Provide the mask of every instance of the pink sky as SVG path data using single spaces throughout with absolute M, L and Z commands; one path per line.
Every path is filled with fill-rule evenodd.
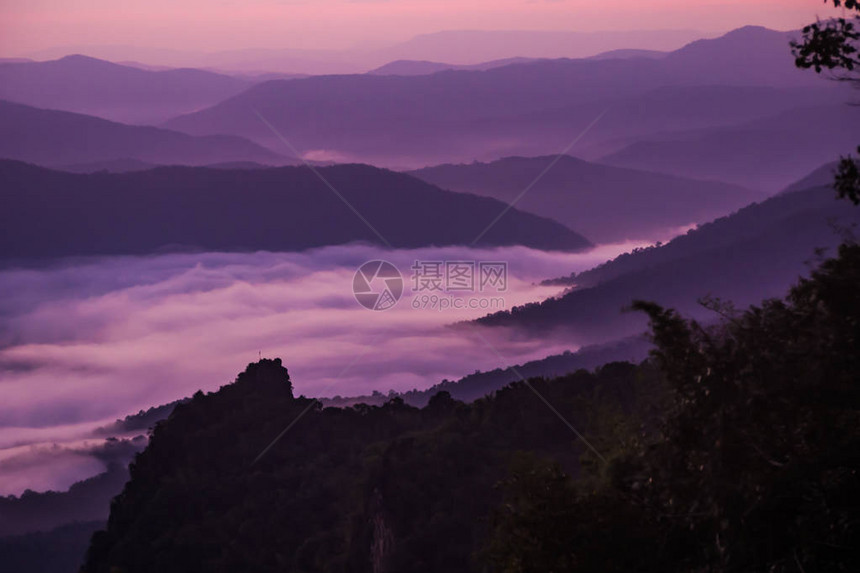
M 594 31 L 644 29 L 692 29 L 714 34 L 750 23 L 778 29 L 793 29 L 829 11 L 821 0 L 653 0 L 647 1 L 595 0 L 148 0 L 144 2 L 118 2 L 114 0 L 0 0 L 0 57 L 25 56 L 56 46 L 127 45 L 189 51 L 211 51 L 250 48 L 343 49 L 359 46 L 371 48 L 402 41 L 418 34 L 455 29 L 496 30 L 526 29 Z

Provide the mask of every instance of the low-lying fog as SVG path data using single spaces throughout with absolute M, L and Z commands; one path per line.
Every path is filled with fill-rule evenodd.
M 296 393 L 311 396 L 352 395 L 427 387 L 446 378 L 454 380 L 477 369 L 486 370 L 513 364 L 576 348 L 567 340 L 489 337 L 495 351 L 480 337 L 445 326 L 491 312 L 485 299 L 501 297 L 505 308 L 558 294 L 559 287 L 539 287 L 538 281 L 589 268 L 638 244 L 606 245 L 584 254 L 548 253 L 520 247 L 488 250 L 457 248 L 386 251 L 367 246 L 332 247 L 301 253 L 177 254 L 68 261 L 37 269 L 0 270 L 0 383 L 3 399 L 0 409 L 0 495 L 17 494 L 24 490 L 64 489 L 72 482 L 102 471 L 92 452 L 100 443 L 91 430 L 124 415 L 227 384 L 257 356 L 282 358 L 291 375 Z M 457 296 L 476 299 L 476 309 L 414 309 L 431 303 L 428 291 L 413 291 L 414 261 L 508 262 L 507 291 L 457 292 Z M 389 311 L 371 311 L 359 305 L 353 294 L 353 277 L 360 264 L 377 258 L 392 262 L 403 275 L 403 298 Z

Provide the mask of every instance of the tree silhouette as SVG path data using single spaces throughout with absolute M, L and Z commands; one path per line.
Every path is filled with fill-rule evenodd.
M 818 74 L 827 71 L 834 72 L 838 80 L 860 84 L 860 78 L 857 74 L 860 69 L 860 49 L 857 44 L 860 39 L 860 0 L 824 0 L 828 4 L 832 3 L 836 8 L 842 8 L 852 16 L 848 17 L 844 16 L 810 24 L 803 28 L 803 41 L 791 43 L 796 65 L 804 69 L 814 69 Z M 856 160 L 851 156 L 841 158 L 833 184 L 840 198 L 845 198 L 860 206 L 860 173 Z

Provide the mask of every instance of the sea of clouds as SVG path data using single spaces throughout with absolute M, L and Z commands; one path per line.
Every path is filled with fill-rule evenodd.
M 487 310 L 451 309 L 443 310 L 413 309 L 413 298 L 427 293 L 412 291 L 410 268 L 416 260 L 508 262 L 508 288 L 506 292 L 458 293 L 462 296 L 502 296 L 506 308 L 559 294 L 560 288 L 539 286 L 540 280 L 587 269 L 637 245 L 623 244 L 600 247 L 586 253 L 551 253 L 519 247 L 491 249 L 442 248 L 390 251 L 368 246 L 329 247 L 300 253 L 207 253 L 67 260 L 38 268 L 0 269 L 0 495 L 17 494 L 27 488 L 38 490 L 64 488 L 76 480 L 98 473 L 104 466 L 91 452 L 101 444 L 92 430 L 128 414 L 227 384 L 257 356 L 281 358 L 289 371 L 297 394 L 312 396 L 345 396 L 428 387 L 444 379 L 456 379 L 477 370 L 489 370 L 577 348 L 571 341 L 524 337 L 485 331 L 479 335 L 448 325 L 487 314 Z M 363 262 L 380 259 L 392 262 L 403 274 L 405 289 L 399 304 L 386 311 L 370 311 L 357 304 L 352 292 L 353 276 Z

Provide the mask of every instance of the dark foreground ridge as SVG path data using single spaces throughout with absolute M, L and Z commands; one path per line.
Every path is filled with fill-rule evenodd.
M 447 393 L 438 393 L 423 410 L 408 406 L 398 397 L 380 407 L 324 408 L 315 400 L 292 396 L 290 379 L 279 358 L 252 364 L 231 384 L 209 394 L 198 393 L 189 403 L 177 406 L 169 418 L 155 427 L 149 446 L 131 466 L 131 480 L 113 505 L 107 531 L 94 536 L 85 571 L 303 571 L 307 570 L 372 571 L 379 565 L 390 571 L 426 570 L 469 571 L 473 552 L 489 535 L 486 517 L 503 498 L 493 486 L 506 475 L 511 454 L 519 449 L 541 452 L 575 470 L 584 448 L 524 385 L 516 384 L 470 406 L 452 399 Z M 536 387 L 577 423 L 587 424 L 585 399 L 593 395 L 612 396 L 606 403 L 634 405 L 647 402 L 637 394 L 659 380 L 655 369 L 620 363 L 603 367 L 595 374 L 583 371 L 551 382 L 535 381 Z M 284 428 L 306 411 L 305 415 L 256 463 L 255 459 Z
M 131 465 L 131 480 L 113 504 L 107 530 L 94 535 L 83 571 L 90 573 L 241 571 L 347 571 L 351 572 L 514 571 L 857 571 L 860 563 L 860 245 L 846 245 L 781 299 L 769 300 L 742 313 L 722 308 L 727 320 L 708 329 L 650 302 L 635 303 L 650 319 L 656 352 L 643 364 L 615 363 L 553 379 L 516 383 L 468 405 L 441 391 L 421 410 L 395 398 L 380 407 L 323 408 L 318 401 L 293 395 L 289 374 L 278 359 L 251 364 L 234 382 L 209 395 L 199 392 L 154 428 L 149 446 Z M 536 392 L 588 438 L 592 451 L 537 397 Z M 298 419 L 288 432 L 255 463 L 273 438 Z

